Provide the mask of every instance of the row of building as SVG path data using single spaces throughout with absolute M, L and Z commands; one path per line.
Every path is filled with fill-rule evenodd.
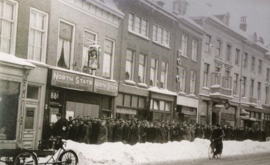
M 13 0 L 0 0 L 0 7 L 1 33 L 0 55 L 0 133 L 5 134 L 0 140 L 0 147 L 14 148 L 20 145 L 27 148 L 36 148 L 39 141 L 46 132 L 42 130 L 56 121 L 56 114 L 61 113 L 67 117 L 79 117 L 101 118 L 105 117 L 129 119 L 135 117 L 141 120 L 160 121 L 170 121 L 206 124 L 218 124 L 244 127 L 265 128 L 267 121 L 270 121 L 270 99 L 269 95 L 270 77 L 270 57 L 262 37 L 257 37 L 255 32 L 251 37 L 245 33 L 247 26 L 244 16 L 241 21 L 240 29 L 232 29 L 229 25 L 230 14 L 203 16 L 189 18 L 185 16 L 188 3 L 183 0 L 164 1 L 160 0 L 50 0 L 43 1 L 29 0 L 25 1 Z M 89 57 L 89 47 L 97 45 L 101 46 L 97 56 Z

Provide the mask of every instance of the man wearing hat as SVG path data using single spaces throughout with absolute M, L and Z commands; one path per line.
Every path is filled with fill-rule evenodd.
M 59 136 L 64 139 L 67 139 L 68 131 L 69 127 L 68 129 L 68 121 L 64 118 L 61 117 L 63 116 L 59 113 L 57 114 L 56 115 L 58 120 L 55 124 L 53 130 L 53 136 L 55 137 Z
M 218 154 L 221 154 L 222 153 L 223 145 L 222 139 L 225 135 L 224 131 L 221 129 L 219 124 L 216 124 L 212 133 L 212 135 L 210 139 L 211 143 L 212 151 L 214 151 L 214 153 L 213 157 L 214 157 Z M 217 150 L 214 150 L 215 149 Z

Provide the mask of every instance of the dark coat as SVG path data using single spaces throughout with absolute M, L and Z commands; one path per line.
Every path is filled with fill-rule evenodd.
M 53 136 L 56 136 L 54 137 L 59 136 L 63 138 L 63 139 L 67 139 L 68 133 L 68 128 L 69 130 L 68 126 L 69 128 L 68 121 L 66 119 L 62 118 L 58 120 L 55 124 L 53 130 Z
M 97 144 L 101 144 L 108 141 L 107 136 L 108 138 L 108 130 L 106 126 L 104 126 L 100 125 L 99 130 L 97 141 Z
M 163 137 L 161 128 L 156 128 L 156 142 L 159 143 L 163 143 Z
M 151 143 L 155 142 L 156 134 L 156 130 L 155 129 L 157 128 L 151 127 L 149 128 L 147 128 L 146 133 L 147 131 L 146 140 L 148 142 L 153 142 Z
M 76 141 L 76 137 L 78 132 L 78 129 L 76 125 L 70 124 L 69 133 L 68 138 L 71 140 Z
M 130 143 L 132 145 L 136 144 L 139 140 L 139 130 L 137 126 L 134 126 L 130 127 L 129 144 Z
M 123 138 L 123 127 L 120 125 L 115 125 L 113 129 L 112 140 L 114 142 L 121 142 Z
M 93 144 L 97 144 L 97 140 L 99 131 L 99 123 L 92 123 L 92 130 L 91 137 L 90 141 L 91 139 L 90 143 Z

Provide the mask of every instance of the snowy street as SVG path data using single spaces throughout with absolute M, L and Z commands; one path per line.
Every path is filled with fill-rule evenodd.
M 177 165 L 181 164 L 188 165 L 269 165 L 270 159 L 269 154 L 270 156 L 270 152 L 266 152 L 268 153 L 255 154 L 251 154 L 239 156 L 222 157 L 221 159 L 215 159 L 210 160 L 206 158 L 204 159 L 200 159 L 185 161 L 180 161 L 164 163 L 153 163 L 156 165 Z M 146 164 L 144 165 L 153 165 L 150 163 Z
M 140 164 L 144 165 L 169 164 L 176 164 L 199 165 L 224 164 L 228 165 L 233 164 L 254 165 L 269 164 L 270 159 L 269 155 L 270 151 L 270 142 L 261 142 L 246 140 L 242 142 L 236 141 L 224 141 L 223 144 L 224 145 L 223 149 L 222 158 L 219 160 L 208 160 L 208 149 L 210 142 L 209 140 L 201 139 L 195 139 L 194 142 L 185 141 L 177 142 L 171 142 L 163 144 L 151 143 L 139 143 L 133 146 L 121 143 L 106 143 L 99 145 L 90 145 L 82 143 L 77 143 L 69 140 L 66 147 L 76 151 L 79 157 L 79 165 L 100 164 L 123 165 Z

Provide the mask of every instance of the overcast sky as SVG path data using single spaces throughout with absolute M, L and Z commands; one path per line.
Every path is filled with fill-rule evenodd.
M 186 0 L 189 4 L 187 11 L 187 16 L 195 16 L 212 15 L 223 14 L 229 12 L 231 17 L 230 18 L 230 27 L 235 28 L 239 28 L 240 20 L 242 16 L 247 16 L 247 31 L 250 35 L 256 32 L 258 37 L 260 36 L 264 38 L 266 44 L 270 44 L 270 0 Z

